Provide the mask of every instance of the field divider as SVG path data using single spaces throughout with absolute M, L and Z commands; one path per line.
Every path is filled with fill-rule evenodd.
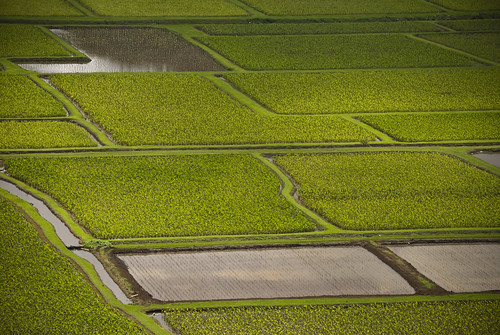
M 253 7 L 252 7 L 245 3 L 241 1 L 237 0 L 228 0 L 229 3 L 233 4 L 233 5 L 242 9 L 249 13 L 251 17 L 256 18 L 260 17 L 264 17 L 267 15 L 266 14 L 260 11 Z
M 92 17 L 99 16 L 77 0 L 67 0 L 70 4 L 72 6 L 87 16 Z
M 391 143 L 395 143 L 399 141 L 396 141 L 387 134 L 378 129 L 373 127 L 368 124 L 365 123 L 360 120 L 355 116 L 354 116 L 339 114 L 339 118 L 340 117 L 361 127 L 367 130 L 371 133 L 375 135 L 380 141 L 376 141 L 378 142 Z
M 248 71 L 236 64 L 231 61 L 226 57 L 199 41 L 194 37 L 189 36 L 185 35 L 181 35 L 185 40 L 194 45 L 200 48 L 206 52 L 224 67 L 229 70 L 232 71 L 232 70 L 240 72 L 246 72 Z
M 434 25 L 449 32 L 457 32 L 457 30 L 455 30 L 439 23 L 437 22 L 430 22 Z
M 275 173 L 281 181 L 283 186 L 281 193 L 292 205 L 304 213 L 311 218 L 318 224 L 325 228 L 327 230 L 323 233 L 338 232 L 346 232 L 328 222 L 319 215 L 305 206 L 300 203 L 294 196 L 296 189 L 294 184 L 289 177 L 284 174 L 274 163 L 273 161 L 266 158 L 259 154 L 252 154 L 252 155 Z
M 443 44 L 432 41 L 425 39 L 422 35 L 424 34 L 405 34 L 405 35 L 414 40 L 422 42 L 440 47 L 457 53 L 474 59 L 480 63 L 486 64 L 487 65 L 500 66 L 500 63 L 495 62 L 485 58 L 478 56 L 472 54 L 458 49 L 447 46 Z
M 40 26 L 40 25 L 36 27 L 41 31 L 49 38 L 54 40 L 66 50 L 72 54 L 72 56 L 68 56 L 66 59 L 68 60 L 77 59 L 80 61 L 86 59 L 84 60 L 90 61 L 90 58 L 86 55 L 78 50 L 58 36 L 50 31 L 50 29 L 45 26 Z

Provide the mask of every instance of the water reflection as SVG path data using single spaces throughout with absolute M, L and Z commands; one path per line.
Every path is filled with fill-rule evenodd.
M 500 167 L 500 152 L 479 152 L 481 153 L 474 154 L 474 156 L 485 161 L 498 167 Z
M 88 63 L 82 64 L 58 64 L 54 63 L 46 64 L 20 64 L 23 68 L 44 73 L 92 72 L 170 72 L 193 71 L 217 71 L 226 69 L 203 50 L 189 43 L 179 36 L 164 29 L 150 28 L 111 28 L 80 27 L 76 28 L 52 29 L 51 31 L 85 54 L 92 60 Z

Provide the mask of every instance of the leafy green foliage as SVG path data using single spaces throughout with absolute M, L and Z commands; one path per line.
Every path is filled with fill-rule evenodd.
M 378 115 L 365 115 L 358 117 L 363 121 L 388 134 L 395 139 L 403 141 L 434 141 L 457 140 L 485 140 L 500 139 L 500 112 L 470 112 L 466 113 L 450 113 L 428 114 L 400 114 Z
M 72 263 L 58 253 L 52 246 L 41 240 L 36 231 L 10 203 L 0 197 L 0 283 L 0 333 L 5 334 L 146 334 L 138 326 L 117 311 L 107 306 L 85 280 Z
M 500 68 L 482 68 L 419 69 L 407 70 L 320 73 L 260 73 L 230 74 L 224 76 L 237 87 L 277 113 L 284 114 L 301 114 L 367 112 L 466 110 L 499 109 L 500 105 Z
M 322 215 L 333 223 L 347 229 L 367 230 L 394 229 L 480 227 L 498 227 L 500 222 L 500 178 L 457 159 L 437 153 L 424 153 L 386 152 L 379 153 L 295 155 L 277 156 L 275 160 L 277 164 L 287 171 L 298 184 L 298 194 L 304 204 Z
M 334 117 L 286 117 L 261 115 L 243 106 L 205 79 L 194 75 L 177 74 L 80 74 L 78 75 L 51 75 L 51 81 L 64 91 L 82 107 L 91 119 L 111 134 L 115 140 L 124 145 L 162 145 L 274 143 L 301 142 L 345 142 L 376 139 L 364 129 L 342 119 Z
M 420 35 L 421 37 L 453 48 L 467 52 L 471 54 L 489 59 L 498 62 L 500 61 L 500 33 L 444 33 L 442 34 L 436 34 Z
M 493 334 L 499 332 L 498 315 L 500 311 L 500 302 L 496 300 L 480 301 L 407 302 L 403 303 L 375 303 L 359 305 L 325 305 L 246 307 L 235 307 L 200 309 L 170 309 L 165 311 L 165 317 L 170 326 L 185 335 L 210 334 L 326 334 Z
M 0 15 L 3 16 L 82 16 L 83 14 L 72 6 L 68 1 L 62 0 L 45 0 L 41 1 L 37 0 L 2 0 L 0 3 Z
M 48 148 L 71 147 L 86 147 L 97 146 L 96 142 L 92 140 L 88 133 L 81 127 L 75 124 L 69 122 L 51 121 L 0 121 L 0 148 L 6 148 L 10 149 L 19 148 Z
M 472 1 L 468 0 L 433 0 L 434 3 L 438 4 L 450 9 L 455 10 L 471 11 L 478 10 L 496 10 L 500 9 L 500 4 L 495 0 L 476 0 Z
M 243 2 L 269 15 L 298 15 L 359 14 L 390 13 L 406 13 L 435 12 L 439 10 L 437 8 L 424 2 L 408 0 L 379 0 L 375 1 L 357 0 L 351 0 L 347 1 L 339 0 L 311 0 L 307 1 L 297 0 L 240 0 Z
M 49 37 L 36 27 L 32 26 L 15 24 L 15 25 L 0 24 L 0 45 L 2 46 L 0 49 L 0 57 L 8 57 L 51 56 L 69 56 L 72 54 L 55 40 Z M 0 2 L 0 14 L 1 12 L 1 4 L 5 2 Z
M 458 31 L 500 31 L 500 19 L 477 19 L 473 20 L 452 20 L 442 21 L 438 23 L 440 24 Z
M 234 5 L 228 1 L 220 0 L 192 0 L 188 1 L 182 0 L 164 0 L 160 1 L 150 0 L 109 0 L 105 1 L 99 0 L 80 0 L 80 2 L 88 7 L 93 11 L 100 15 L 109 16 L 199 16 L 226 16 L 249 15 L 246 11 Z
M 116 238 L 170 236 L 238 234 L 299 232 L 314 230 L 314 225 L 309 218 L 295 208 L 279 194 L 280 182 L 276 176 L 255 158 L 245 155 L 201 155 L 195 156 L 73 158 L 16 158 L 7 160 L 4 165 L 12 175 L 51 195 L 73 213 L 79 222 L 97 238 Z
M 199 26 L 201 30 L 212 35 L 275 35 L 298 34 L 329 34 L 372 33 L 378 32 L 382 33 L 395 32 L 428 32 L 433 31 L 438 32 L 443 30 L 430 22 L 416 21 L 395 21 L 393 22 L 343 22 L 321 23 L 283 23 L 261 24 L 204 24 Z
M 66 111 L 61 103 L 46 91 L 31 80 L 25 76 L 0 74 L 0 117 L 11 118 L 34 117 L 61 116 L 66 116 Z
M 289 69 L 297 70 L 320 69 L 388 68 L 475 65 L 477 62 L 465 56 L 437 46 L 415 40 L 404 35 L 388 34 L 386 35 L 345 35 L 271 36 L 214 36 L 198 37 L 199 40 L 242 67 L 250 70 Z

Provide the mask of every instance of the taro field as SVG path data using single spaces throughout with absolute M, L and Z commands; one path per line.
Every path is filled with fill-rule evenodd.
M 109 0 L 0 0 L 0 328 L 2 334 L 477 334 L 499 334 L 500 146 L 500 4 L 492 0 L 382 0 L 378 1 L 300 0 Z

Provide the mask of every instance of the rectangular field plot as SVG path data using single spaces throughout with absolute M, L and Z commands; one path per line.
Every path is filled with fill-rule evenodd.
M 339 34 L 362 33 L 373 33 L 378 32 L 382 33 L 401 32 L 437 32 L 445 30 L 437 26 L 430 22 L 398 21 L 394 22 L 349 22 L 315 23 L 297 23 L 247 24 L 205 24 L 197 26 L 203 31 L 211 35 L 276 35 L 299 34 Z
M 419 36 L 431 41 L 439 43 L 449 47 L 464 51 L 470 54 L 488 59 L 496 62 L 500 62 L 500 33 L 480 32 L 482 33 L 451 33 L 419 35 Z
M 402 335 L 427 334 L 500 334 L 498 319 L 500 311 L 500 300 L 483 300 L 481 301 L 449 301 L 427 302 L 381 303 L 342 305 L 312 305 L 203 308 L 167 309 L 164 316 L 170 327 L 180 334 L 189 335 L 226 335 L 259 334 L 265 335 L 286 334 L 306 335 L 317 334 L 398 334 Z
M 0 24 L 0 44 L 3 48 L 0 48 L 0 57 L 31 57 L 64 56 L 71 56 L 71 53 L 67 50 L 55 40 L 46 35 L 42 30 L 34 26 L 24 25 L 14 25 Z M 0 2 L 0 13 L 2 12 Z
M 453 29 L 459 31 L 500 31 L 500 19 L 477 19 L 473 20 L 454 20 L 440 21 L 439 24 Z
M 486 68 L 415 69 L 407 70 L 359 71 L 327 73 L 261 73 L 229 74 L 224 76 L 238 88 L 275 112 L 281 114 L 324 114 L 370 112 L 444 111 L 500 109 L 500 70 L 494 67 Z
M 256 158 L 249 155 L 229 155 L 208 154 L 200 155 L 133 157 L 39 158 L 13 158 L 5 161 L 5 166 L 11 175 L 22 180 L 55 198 L 76 217 L 78 223 L 82 225 L 96 238 L 116 238 L 245 234 L 263 234 L 313 231 L 316 227 L 313 221 L 291 204 L 280 193 L 280 181 L 276 175 Z
M 46 0 L 42 1 L 24 0 L 2 0 L 0 3 L 0 15 L 3 16 L 81 16 L 84 14 L 78 10 L 67 1 L 63 0 Z
M 500 223 L 500 178 L 453 157 L 437 153 L 425 153 L 387 152 L 383 153 L 287 155 L 275 156 L 275 163 L 289 173 L 298 185 L 298 197 L 305 205 L 321 214 L 332 223 L 346 229 L 367 230 L 391 229 L 489 227 L 498 227 Z
M 363 115 L 358 117 L 363 121 L 388 134 L 396 140 L 413 142 L 418 141 L 474 140 L 487 140 L 500 139 L 500 112 L 469 112 L 465 113 L 413 114 L 367 115 Z
M 165 301 L 247 299 L 325 296 L 364 295 L 388 295 L 413 294 L 414 290 L 404 279 L 368 251 L 359 247 L 351 248 L 313 248 L 254 250 L 215 252 L 185 253 L 118 256 L 127 266 L 132 275 L 140 285 L 156 299 Z
M 438 7 L 434 6 L 423 1 L 401 0 L 381 0 L 375 1 L 353 0 L 348 1 L 340 0 L 311 0 L 307 1 L 297 0 L 243 0 L 241 1 L 269 15 L 319 15 L 348 14 L 364 14 L 387 13 L 424 13 L 441 11 Z
M 216 36 L 198 37 L 199 40 L 245 69 L 254 70 L 278 70 L 285 69 L 298 70 L 331 69 L 382 68 L 402 68 L 448 66 L 470 66 L 480 64 L 471 58 L 446 49 L 401 35 L 393 34 L 385 35 L 314 35 L 302 36 L 298 35 L 290 36 Z
M 66 116 L 66 111 L 61 102 L 57 101 L 54 97 L 26 76 L 14 75 L 0 74 L 0 118 L 14 118 L 37 117 L 60 116 Z
M 375 136 L 363 128 L 339 117 L 323 116 L 300 116 L 286 117 L 260 114 L 244 106 L 219 89 L 207 79 L 190 74 L 83 74 L 71 75 L 51 75 L 51 81 L 77 102 L 90 117 L 110 134 L 114 140 L 125 145 L 195 145 L 312 142 L 351 142 L 365 140 L 375 140 Z
M 468 0 L 434 0 L 435 3 L 445 7 L 453 10 L 468 11 L 496 10 L 500 10 L 500 4 L 495 0 L 476 0 L 472 1 Z
M 436 245 L 414 246 L 394 246 L 388 247 L 399 256 L 411 263 L 417 270 L 440 286 L 449 291 L 456 292 L 465 292 L 500 291 L 500 245 L 496 244 L 486 244 L 482 245 L 470 244 L 468 245 Z
M 68 147 L 89 147 L 98 146 L 97 142 L 93 140 L 88 132 L 82 127 L 70 122 L 52 121 L 0 121 L 0 148 L 9 149 L 55 148 Z

